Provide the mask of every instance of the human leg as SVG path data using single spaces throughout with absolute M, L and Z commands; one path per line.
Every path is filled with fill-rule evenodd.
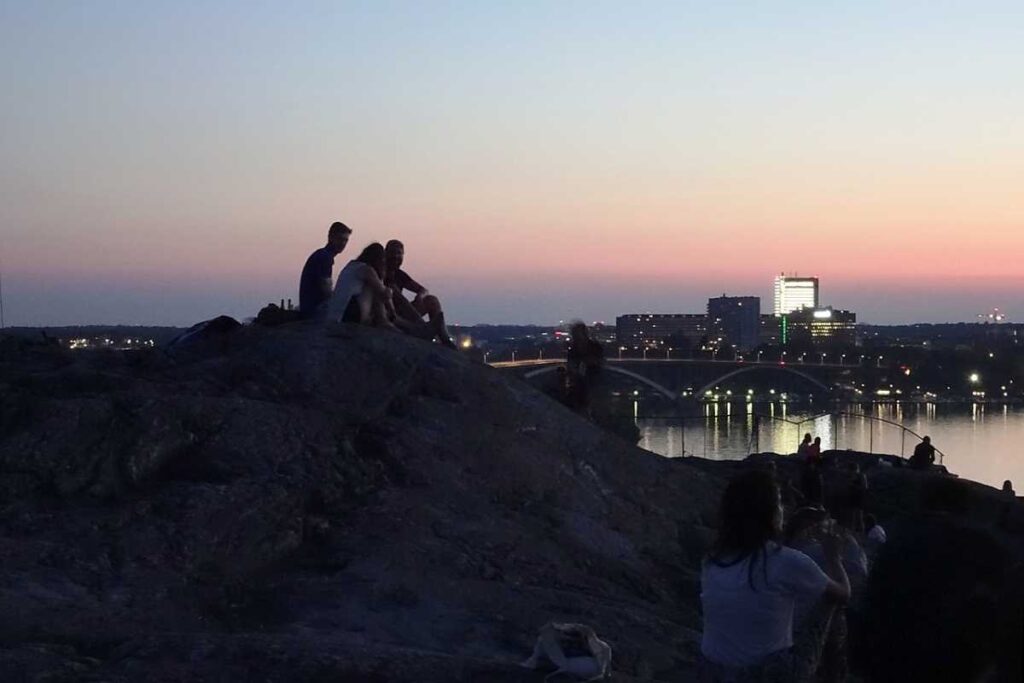
M 455 345 L 447 328 L 442 307 L 438 298 L 432 295 L 428 295 L 417 300 L 416 309 L 427 316 L 434 334 L 442 344 L 454 348 Z

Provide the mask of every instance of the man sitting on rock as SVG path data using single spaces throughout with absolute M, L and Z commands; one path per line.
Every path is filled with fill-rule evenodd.
M 386 261 L 385 284 L 391 288 L 396 318 L 393 323 L 405 332 L 422 337 L 436 338 L 443 344 L 451 348 L 455 347 L 445 323 L 443 310 L 437 297 L 430 294 L 426 288 L 411 278 L 401 267 L 404 261 L 404 246 L 401 241 L 393 239 L 385 245 Z M 411 302 L 403 295 L 405 290 L 413 292 L 415 296 Z M 423 315 L 428 316 L 429 324 L 423 321 Z
M 326 316 L 327 304 L 335 287 L 332 281 L 334 258 L 346 248 L 352 230 L 342 223 L 336 221 L 329 228 L 326 246 L 316 250 L 308 258 L 301 272 L 299 291 L 299 309 L 301 317 L 308 319 L 321 319 Z

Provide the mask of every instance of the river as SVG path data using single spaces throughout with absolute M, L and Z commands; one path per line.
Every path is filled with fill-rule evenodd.
M 931 436 L 932 442 L 944 455 L 943 463 L 950 471 L 963 477 L 997 487 L 1009 478 L 1016 487 L 1024 488 L 1024 453 L 1019 452 L 1024 440 L 1024 405 L 972 404 L 895 403 L 867 405 L 821 405 L 735 402 L 702 405 L 686 417 L 652 417 L 641 403 L 634 404 L 641 447 L 669 457 L 693 455 L 715 459 L 741 459 L 751 452 L 794 453 L 802 434 L 807 433 L 821 437 L 823 450 L 835 448 L 910 455 L 918 441 L 914 435 L 882 420 L 898 423 L 918 434 Z M 826 412 L 844 413 L 839 415 L 821 415 Z

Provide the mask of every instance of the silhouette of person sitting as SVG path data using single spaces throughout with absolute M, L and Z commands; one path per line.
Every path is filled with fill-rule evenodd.
M 391 291 L 382 280 L 385 264 L 384 246 L 375 242 L 365 247 L 358 257 L 347 264 L 339 274 L 328 308 L 326 317 L 330 321 L 370 325 L 399 331 L 389 320 L 394 314 L 391 298 Z
M 917 469 L 928 469 L 934 464 L 935 458 L 935 447 L 931 445 L 931 441 L 930 436 L 924 436 L 921 442 L 916 446 L 913 454 L 909 461 L 910 467 Z
M 400 240 L 392 239 L 386 244 L 386 266 L 384 280 L 392 292 L 392 302 L 395 313 L 394 322 L 400 329 L 416 336 L 435 338 L 447 347 L 456 348 L 447 328 L 441 304 L 437 297 L 430 294 L 426 288 L 408 275 L 401 267 L 404 261 L 404 245 Z M 403 293 L 407 290 L 415 295 L 412 301 L 408 300 Z M 424 325 L 423 316 L 428 316 L 429 325 Z
M 701 600 L 704 612 L 699 681 L 750 681 L 802 683 L 813 680 L 835 607 L 849 599 L 851 587 L 841 559 L 842 539 L 830 529 L 820 534 L 825 570 L 803 552 L 780 545 L 782 512 L 779 489 L 768 471 L 751 470 L 734 477 L 722 496 L 717 539 L 701 567 Z M 794 631 L 794 607 L 798 599 L 815 605 L 798 636 Z
M 302 318 L 311 319 L 321 319 L 326 316 L 328 302 L 331 297 L 333 287 L 332 276 L 335 257 L 345 249 L 352 231 L 344 223 L 336 222 L 329 227 L 326 246 L 316 250 L 308 258 L 301 272 L 299 290 L 299 313 Z

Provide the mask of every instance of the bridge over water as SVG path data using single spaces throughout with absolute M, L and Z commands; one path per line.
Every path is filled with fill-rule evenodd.
M 675 400 L 685 395 L 698 397 L 710 392 L 747 390 L 748 386 L 778 386 L 780 390 L 811 394 L 828 394 L 837 382 L 852 380 L 858 366 L 845 364 L 823 363 L 791 363 L 702 359 L 612 359 L 605 360 L 605 369 L 611 379 L 656 391 L 668 399 Z M 539 359 L 490 363 L 493 367 L 515 374 L 529 381 L 542 382 L 550 379 L 550 375 L 566 362 L 562 359 Z

